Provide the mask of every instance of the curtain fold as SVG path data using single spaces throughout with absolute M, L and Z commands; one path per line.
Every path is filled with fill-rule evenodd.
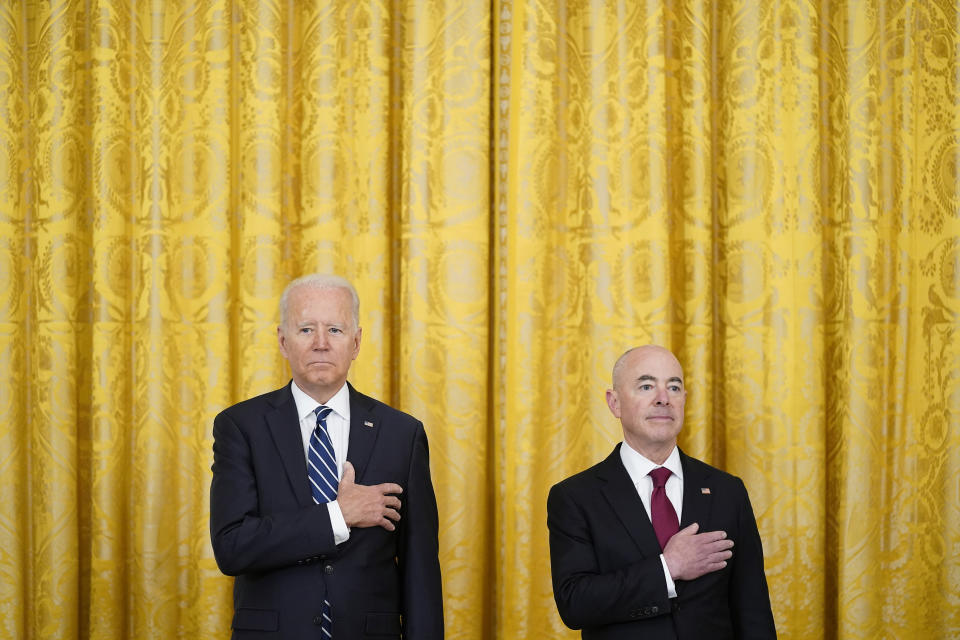
M 278 388 L 290 378 L 276 345 L 277 299 L 289 279 L 314 270 L 340 273 L 355 282 L 361 298 L 362 347 L 349 377 L 356 387 L 422 419 L 427 430 L 439 507 L 446 625 L 450 639 L 576 638 L 559 620 L 552 598 L 545 506 L 549 486 L 607 456 L 622 434 L 603 400 L 614 360 L 630 346 L 653 341 L 674 349 L 683 364 L 690 393 L 681 448 L 744 479 L 759 522 L 775 618 L 782 638 L 952 638 L 960 634 L 960 39 L 960 12 L 951 0 L 822 2 L 525 0 L 296 1 L 292 0 L 14 0 L 0 8 L 0 638 L 228 638 L 232 581 L 217 570 L 208 538 L 212 416 L 233 402 Z
M 492 479 L 489 470 L 492 455 L 488 430 L 489 313 L 490 159 L 490 9 L 482 3 L 438 1 L 425 6 L 418 0 L 408 0 L 395 7 L 395 80 L 399 110 L 392 112 L 396 138 L 393 148 L 396 215 L 390 238 L 395 247 L 392 333 L 397 345 L 383 365 L 394 370 L 392 401 L 423 421 L 430 439 L 432 477 L 440 502 L 440 546 L 447 637 L 491 637 L 498 633 L 478 611 L 491 611 L 491 548 L 496 539 L 490 525 Z

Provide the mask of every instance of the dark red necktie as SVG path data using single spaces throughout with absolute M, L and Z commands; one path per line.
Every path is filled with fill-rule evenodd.
M 670 538 L 679 531 L 679 524 L 676 512 L 666 493 L 665 484 L 672 473 L 669 469 L 661 467 L 652 470 L 649 474 L 653 480 L 654 487 L 651 496 L 650 506 L 652 523 L 661 548 L 665 548 Z

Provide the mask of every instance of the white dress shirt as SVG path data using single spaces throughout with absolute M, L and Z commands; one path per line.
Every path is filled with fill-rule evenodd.
M 350 424 L 350 408 L 348 387 L 345 383 L 324 405 L 332 409 L 326 419 L 327 428 L 335 453 L 338 479 L 342 478 L 343 466 L 347 458 Z M 291 389 L 295 402 L 299 418 L 305 464 L 305 473 L 307 473 L 307 461 L 310 439 L 317 424 L 316 409 L 320 404 L 303 391 L 294 380 L 291 384 Z M 336 545 L 348 540 L 350 531 L 346 524 L 338 501 L 326 502 Z
M 652 523 L 651 512 L 651 497 L 653 489 L 653 479 L 648 475 L 653 469 L 663 466 L 672 472 L 665 485 L 665 493 L 676 511 L 678 522 L 682 520 L 681 514 L 683 497 L 683 469 L 680 461 L 679 450 L 676 446 L 662 465 L 656 464 L 632 448 L 624 441 L 620 449 L 621 459 L 642 501 L 648 517 Z M 660 557 L 666 581 L 668 594 L 670 598 L 676 597 L 676 587 L 662 553 Z

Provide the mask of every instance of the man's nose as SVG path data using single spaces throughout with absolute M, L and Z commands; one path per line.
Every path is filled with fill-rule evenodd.
M 665 405 L 669 405 L 669 396 L 665 389 L 659 388 L 656 390 L 655 403 L 658 406 Z
M 325 331 L 317 331 L 314 336 L 313 347 L 314 350 L 323 350 L 327 348 L 328 344 L 328 337 Z

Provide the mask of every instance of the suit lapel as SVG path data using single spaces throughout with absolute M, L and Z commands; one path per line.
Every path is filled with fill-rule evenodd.
M 299 426 L 299 419 L 292 393 L 288 384 L 287 386 L 275 392 L 269 400 L 274 408 L 266 414 L 266 420 L 277 448 L 285 470 L 298 502 L 302 507 L 313 504 L 309 483 L 302 439 Z
M 610 456 L 602 462 L 598 469 L 597 473 L 603 484 L 601 491 L 616 515 L 638 547 L 645 554 L 660 553 L 660 547 L 653 528 L 642 501 L 620 458 L 619 443 Z
M 710 489 L 710 472 L 709 468 L 680 451 L 681 462 L 684 473 L 684 484 L 681 529 L 686 527 L 695 522 L 699 523 L 701 532 L 709 520 L 713 502 L 711 493 L 704 493 L 703 489 Z
M 704 493 L 703 489 L 710 489 L 710 472 L 709 468 L 683 453 L 681 449 L 680 454 L 684 477 L 683 481 L 684 487 L 683 493 L 682 516 L 680 526 L 681 530 L 695 522 L 699 524 L 698 533 L 706 531 L 706 525 L 709 521 L 713 504 L 712 493 Z M 689 583 L 682 580 L 677 580 L 676 585 L 678 596 L 684 591 Z
M 372 413 L 372 402 L 370 398 L 358 392 L 348 383 L 351 417 L 347 458 L 354 467 L 357 482 L 363 479 L 365 470 L 369 461 L 377 437 L 382 426 Z

